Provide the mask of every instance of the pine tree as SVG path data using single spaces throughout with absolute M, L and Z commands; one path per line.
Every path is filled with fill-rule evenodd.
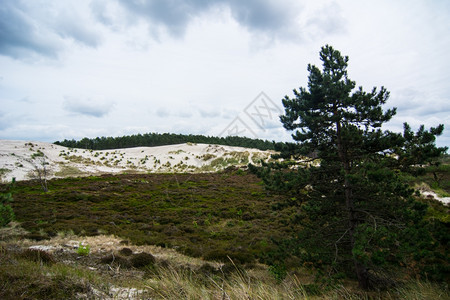
M 305 261 L 327 270 L 331 273 L 345 272 L 354 274 L 362 288 L 369 288 L 380 284 L 380 280 L 387 278 L 388 265 L 404 263 L 417 250 L 412 243 L 421 243 L 432 238 L 423 225 L 426 205 L 416 202 L 412 196 L 413 191 L 399 176 L 399 161 L 403 162 L 405 168 L 416 162 L 412 157 L 417 157 L 413 150 L 419 147 L 407 124 L 403 136 L 389 131 L 382 131 L 381 126 L 395 116 L 396 108 L 383 111 L 382 106 L 388 101 L 389 93 L 384 87 L 367 92 L 360 87 L 355 90 L 356 84 L 347 75 L 348 57 L 343 56 L 329 45 L 322 47 L 320 54 L 323 70 L 309 64 L 308 89 L 294 90 L 294 99 L 287 96 L 282 100 L 286 113 L 279 118 L 287 130 L 295 131 L 292 135 L 297 144 L 286 145 L 282 156 L 295 158 L 312 153 L 320 160 L 320 166 L 307 168 L 297 167 L 290 171 L 275 172 L 272 166 L 259 171 L 268 186 L 288 191 L 293 199 L 297 199 L 302 203 L 297 218 L 304 228 L 299 234 L 299 244 L 291 250 Z M 445 152 L 446 148 L 436 148 L 434 144 L 435 136 L 442 133 L 443 125 L 428 131 L 421 128 L 416 136 L 422 136 L 428 152 L 418 151 L 424 155 L 419 162 L 423 162 L 432 156 L 436 157 Z

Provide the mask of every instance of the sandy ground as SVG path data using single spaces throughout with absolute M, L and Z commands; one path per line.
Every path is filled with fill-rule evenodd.
M 237 147 L 202 144 L 183 144 L 155 147 L 142 147 L 97 151 L 68 148 L 48 143 L 5 140 L 0 140 L 0 179 L 4 182 L 8 182 L 15 178 L 19 180 L 24 180 L 36 178 L 38 170 L 47 172 L 47 178 L 59 177 L 92 175 L 105 173 L 142 172 L 209 172 L 218 171 L 231 165 L 238 166 L 244 166 L 250 163 L 257 163 L 261 160 L 267 161 L 273 152 Z

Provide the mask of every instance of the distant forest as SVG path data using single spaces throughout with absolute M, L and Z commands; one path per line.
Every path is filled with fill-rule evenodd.
M 254 148 L 262 150 L 273 150 L 280 149 L 283 145 L 283 143 L 258 139 L 253 139 L 245 137 L 233 136 L 221 137 L 217 137 L 198 135 L 190 135 L 162 133 L 164 134 L 155 133 L 148 133 L 144 134 L 131 135 L 119 137 L 99 137 L 91 139 L 87 138 L 84 138 L 78 141 L 73 139 L 71 140 L 56 141 L 55 144 L 72 148 L 76 148 L 98 150 L 116 149 L 136 147 L 148 147 L 168 145 L 187 143 L 194 143 L 213 144 L 251 148 Z

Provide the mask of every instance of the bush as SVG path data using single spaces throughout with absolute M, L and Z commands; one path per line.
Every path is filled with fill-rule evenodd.
M 118 252 L 121 254 L 125 256 L 129 256 L 133 254 L 133 251 L 129 248 L 125 247 L 123 248 Z
M 14 220 L 14 213 L 10 205 L 3 205 L 1 202 L 0 204 L 0 227 L 3 227 L 7 225 L 12 221 Z
M 140 268 L 145 267 L 149 265 L 153 265 L 155 262 L 156 261 L 154 256 L 148 253 L 144 252 L 137 254 L 132 256 L 130 260 L 131 263 L 133 267 L 138 268 Z
M 276 265 L 272 265 L 269 267 L 269 271 L 276 281 L 280 283 L 281 282 L 286 278 L 287 274 L 286 267 L 282 264 L 278 264 Z

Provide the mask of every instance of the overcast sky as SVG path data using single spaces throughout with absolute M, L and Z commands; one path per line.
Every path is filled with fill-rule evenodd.
M 290 140 L 290 133 L 285 131 L 278 119 L 281 109 L 281 99 L 286 95 L 293 96 L 292 89 L 307 85 L 307 63 L 321 66 L 318 53 L 323 45 L 329 44 L 349 57 L 349 77 L 369 92 L 374 87 L 385 86 L 391 93 L 388 107 L 398 107 L 398 114 L 390 123 L 388 129 L 401 131 L 403 122 L 408 121 L 415 130 L 421 123 L 431 127 L 443 123 L 446 127 L 445 135 L 438 139 L 438 145 L 450 145 L 450 1 L 381 0 L 365 1 L 342 0 L 338 1 L 273 0 L 0 0 L 0 139 L 15 139 L 44 141 L 103 136 L 116 136 L 150 132 L 216 135 L 238 134 L 272 140 Z

